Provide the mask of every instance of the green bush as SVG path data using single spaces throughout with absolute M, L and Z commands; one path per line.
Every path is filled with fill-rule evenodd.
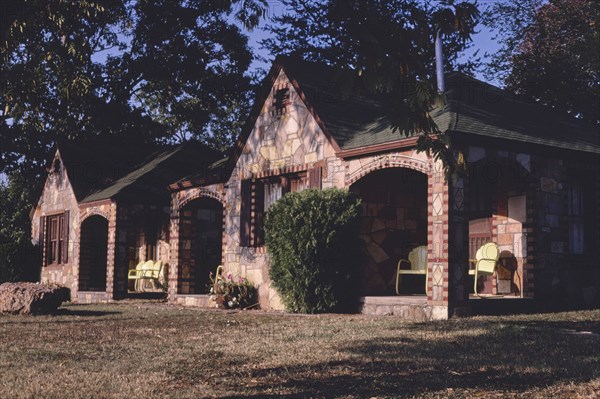
M 314 313 L 351 310 L 354 305 L 360 255 L 359 225 L 358 212 L 360 201 L 347 191 L 337 189 L 311 190 L 287 194 L 271 207 L 265 216 L 265 240 L 270 258 L 269 274 L 273 285 L 278 291 L 288 311 L 306 313 Z

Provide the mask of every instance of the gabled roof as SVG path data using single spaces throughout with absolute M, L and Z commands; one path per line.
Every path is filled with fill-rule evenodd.
M 483 137 L 490 137 L 559 148 L 600 154 L 599 128 L 576 119 L 550 110 L 538 104 L 525 104 L 507 92 L 471 77 L 456 72 L 447 75 L 447 104 L 442 108 L 435 109 L 430 113 L 441 131 L 458 135 L 462 133 Z M 261 111 L 263 105 L 277 76 L 282 69 L 318 123 L 338 154 L 357 149 L 381 148 L 383 144 L 395 142 L 406 138 L 402 133 L 393 131 L 381 98 L 372 95 L 340 94 L 344 75 L 353 71 L 337 69 L 323 64 L 287 57 L 277 57 L 259 92 L 253 109 L 237 142 L 230 160 L 229 169 L 234 167 Z
M 154 149 L 148 146 L 138 144 L 134 146 L 107 140 L 92 140 L 88 141 L 61 141 L 56 144 L 62 162 L 66 169 L 74 193 L 79 203 L 88 195 L 113 183 L 133 169 L 136 165 L 151 153 Z
M 111 184 L 86 196 L 80 203 L 89 203 L 109 199 L 138 203 L 150 203 L 154 204 L 167 203 L 171 200 L 167 186 L 192 172 L 199 176 L 207 175 L 213 163 L 223 158 L 221 153 L 197 142 L 190 141 L 160 152 L 155 152 L 149 156 L 129 173 Z

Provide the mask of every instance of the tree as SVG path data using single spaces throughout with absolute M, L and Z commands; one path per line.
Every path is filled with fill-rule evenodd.
M 311 61 L 319 61 L 344 69 L 353 71 L 349 82 L 343 82 L 342 87 L 352 87 L 354 91 L 377 94 L 385 98 L 392 127 L 406 134 L 420 133 L 419 149 L 432 151 L 435 157 L 443 160 L 450 167 L 454 161 L 447 150 L 447 142 L 442 135 L 437 135 L 443 140 L 433 140 L 431 134 L 440 133 L 429 114 L 434 101 L 439 100 L 435 86 L 432 82 L 435 74 L 434 40 L 439 29 L 444 37 L 447 70 L 457 65 L 458 54 L 467 47 L 478 20 L 478 11 L 474 3 L 449 0 L 438 1 L 400 0 L 308 0 L 304 1 L 282 0 L 287 12 L 277 17 L 267 28 L 275 37 L 262 41 L 263 46 L 273 53 L 295 55 Z
M 600 124 L 600 32 L 600 3 L 593 0 L 552 0 L 534 9 L 523 7 L 520 0 L 513 0 L 506 7 L 496 6 L 490 10 L 499 16 L 496 20 L 486 19 L 490 26 L 500 29 L 504 44 L 502 51 L 506 60 L 504 63 L 496 63 L 493 58 L 490 71 L 504 78 L 507 89 L 516 93 L 526 101 L 537 102 L 563 112 L 595 124 Z M 511 19 L 521 21 L 519 25 L 509 25 L 511 29 L 506 29 L 504 22 Z
M 34 247 L 31 243 L 30 238 L 31 233 L 29 219 L 29 213 L 31 209 L 31 204 L 35 201 L 34 196 L 38 192 L 40 183 L 19 174 L 11 174 L 6 184 L 0 181 L 0 283 L 13 280 L 22 279 L 33 281 L 37 279 L 40 265 L 39 258 L 39 249 Z
M 481 23 L 491 29 L 495 33 L 494 38 L 500 45 L 499 49 L 492 54 L 486 53 L 485 55 L 488 59 L 481 71 L 486 79 L 493 80 L 505 81 L 511 68 L 511 60 L 518 51 L 519 45 L 524 39 L 526 28 L 532 24 L 535 18 L 536 10 L 543 4 L 544 0 L 509 0 L 501 2 L 494 2 L 487 6 L 481 17 Z
M 51 143 L 58 138 L 66 138 L 106 136 L 123 140 L 151 142 L 179 141 L 191 137 L 213 142 L 230 141 L 231 137 L 212 137 L 212 131 L 217 131 L 222 120 L 231 125 L 221 114 L 233 107 L 246 108 L 250 77 L 247 72 L 252 56 L 247 44 L 247 36 L 238 25 L 252 26 L 264 11 L 264 0 L 185 1 L 113 0 L 109 2 L 50 0 L 26 0 L 7 27 L 3 25 L 4 35 L 0 44 L 0 122 L 2 145 L 2 161 L 0 171 L 9 171 L 26 167 L 40 167 L 46 160 Z

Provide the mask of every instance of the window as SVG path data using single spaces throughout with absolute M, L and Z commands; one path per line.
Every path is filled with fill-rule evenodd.
M 285 113 L 286 109 L 290 99 L 290 94 L 288 86 L 281 86 L 273 89 L 273 105 L 272 112 L 273 116 L 280 116 Z
M 316 178 L 321 176 L 321 172 L 315 173 L 311 171 L 272 177 L 254 180 L 244 180 L 241 184 L 240 232 L 240 246 L 260 246 L 264 245 L 264 215 L 275 202 L 288 192 L 299 192 L 310 187 L 316 187 Z M 312 175 L 315 180 L 315 186 L 311 185 L 309 179 Z M 318 187 L 320 188 L 320 179 Z
M 583 214 L 584 204 L 581 184 L 577 182 L 569 184 L 568 197 L 569 231 L 569 246 L 571 254 L 584 254 L 584 221 Z
M 69 235 L 68 224 L 69 217 L 67 212 L 56 215 L 49 216 L 42 218 L 40 226 L 41 232 L 45 228 L 46 239 L 45 240 L 45 265 L 53 265 L 64 264 L 68 262 L 68 233 Z

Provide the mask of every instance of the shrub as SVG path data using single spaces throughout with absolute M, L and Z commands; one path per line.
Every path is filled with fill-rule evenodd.
M 347 191 L 337 189 L 311 190 L 287 194 L 271 207 L 265 216 L 265 240 L 270 258 L 269 274 L 273 285 L 278 291 L 287 310 L 292 312 L 313 313 L 350 310 L 354 299 L 358 267 L 360 263 L 360 241 L 358 237 L 359 220 L 358 216 L 359 200 Z

